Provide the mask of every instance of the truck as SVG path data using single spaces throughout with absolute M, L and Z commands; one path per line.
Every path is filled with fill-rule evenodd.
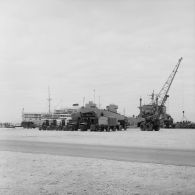
M 117 129 L 119 129 L 119 124 L 116 118 L 114 117 L 109 117 L 101 116 L 98 121 L 99 129 L 102 131 L 106 130 L 107 131 L 113 130 L 114 131 Z

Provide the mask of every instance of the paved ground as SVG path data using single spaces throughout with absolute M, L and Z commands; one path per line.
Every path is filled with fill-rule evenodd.
M 178 165 L 195 166 L 195 150 L 181 150 L 161 149 L 143 148 L 133 147 L 111 146 L 94 145 L 74 144 L 46 142 L 27 141 L 5 140 L 0 140 L 0 150 L 3 151 L 24 152 L 27 153 L 36 153 L 57 155 L 68 156 L 75 156 L 82 157 L 95 158 L 124 161 L 141 162 L 157 163 L 161 164 Z

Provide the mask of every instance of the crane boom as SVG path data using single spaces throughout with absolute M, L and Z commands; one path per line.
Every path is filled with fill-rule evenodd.
M 181 57 L 178 61 L 178 62 L 174 68 L 172 72 L 163 86 L 156 98 L 157 100 L 158 105 L 160 106 L 164 106 L 165 103 L 168 96 L 168 93 L 172 83 L 179 67 L 181 62 L 183 58 Z

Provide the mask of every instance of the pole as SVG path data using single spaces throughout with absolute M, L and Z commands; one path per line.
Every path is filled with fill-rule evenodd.
M 22 108 L 22 121 L 24 121 L 24 108 Z
M 85 101 L 85 97 L 83 97 L 83 106 L 84 108 Z
M 94 92 L 94 105 L 95 103 L 95 89 L 93 90 Z
M 50 92 L 50 88 L 48 86 L 48 103 L 49 111 L 49 115 L 51 112 L 50 108 L 51 106 L 51 101 Z

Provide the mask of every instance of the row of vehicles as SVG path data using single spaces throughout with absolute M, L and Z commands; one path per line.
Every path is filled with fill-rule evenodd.
M 83 107 L 76 112 L 72 113 L 71 117 L 72 118 L 68 120 L 62 119 L 46 119 L 39 128 L 41 130 L 54 130 L 75 131 L 79 131 L 77 130 L 84 131 L 89 131 L 87 130 L 94 131 L 107 131 L 126 130 L 128 122 L 126 117 L 120 114 L 115 110 L 109 109 L 114 106 L 116 107 L 117 106 L 113 105 L 108 106 L 106 110 L 100 109 L 99 109 L 91 102 L 92 105 L 89 105 L 89 107 Z
M 187 121 L 182 121 L 174 123 L 174 128 L 175 128 L 182 129 L 180 128 L 185 129 L 195 129 L 195 123 L 194 123 L 190 121 L 185 120 Z

